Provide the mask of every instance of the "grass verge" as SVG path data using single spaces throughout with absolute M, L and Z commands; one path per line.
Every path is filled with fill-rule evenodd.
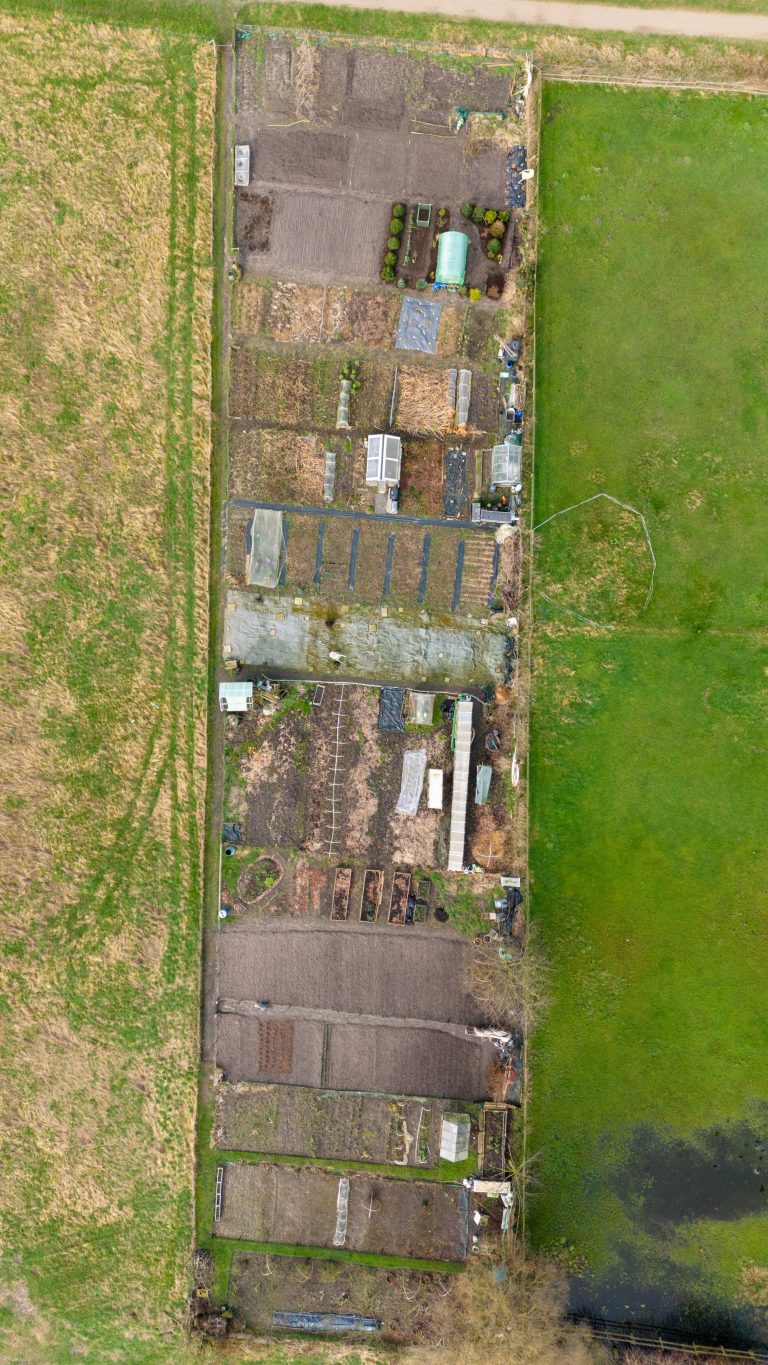
M 3 1308 L 0 1353 L 7 1361 L 177 1360 L 192 1224 L 191 1171 L 198 1044 L 197 1011 L 203 816 L 207 610 L 211 180 L 214 53 L 194 38 L 41 18 L 20 19 L 1 12 L 3 84 L 2 379 L 8 516 L 0 569 L 0 603 L 9 638 L 0 704 L 5 710 L 3 819 L 12 838 L 3 855 L 2 1071 L 16 1103 L 4 1126 L 2 1156 Z

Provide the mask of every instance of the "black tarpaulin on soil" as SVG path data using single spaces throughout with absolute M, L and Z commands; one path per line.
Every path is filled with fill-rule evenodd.
M 380 692 L 378 727 L 380 731 L 392 733 L 404 733 L 405 728 L 403 715 L 405 691 L 401 688 L 382 688 Z
M 444 515 L 448 518 L 459 518 L 464 510 L 468 495 L 467 474 L 467 456 L 463 450 L 454 449 L 446 452 L 444 457 L 443 474 L 443 497 Z
M 526 207 L 526 192 L 525 183 L 522 179 L 521 172 L 526 169 L 527 163 L 526 150 L 524 146 L 516 146 L 507 154 L 507 164 L 505 178 L 505 203 L 507 209 L 522 208 Z

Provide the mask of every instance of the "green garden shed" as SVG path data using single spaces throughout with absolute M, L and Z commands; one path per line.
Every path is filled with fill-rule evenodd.
M 439 236 L 435 281 L 438 285 L 458 287 L 464 285 L 469 239 L 464 233 L 457 231 L 446 231 Z

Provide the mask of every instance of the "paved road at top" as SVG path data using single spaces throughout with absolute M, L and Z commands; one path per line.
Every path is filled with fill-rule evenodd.
M 397 10 L 413 13 L 439 13 L 450 19 L 473 18 L 491 21 L 605 31 L 768 42 L 768 15 L 729 13 L 713 11 L 672 9 L 648 9 L 598 4 L 564 3 L 560 0 L 354 0 L 355 8 Z M 322 0 L 330 6 L 348 5 L 350 0 Z

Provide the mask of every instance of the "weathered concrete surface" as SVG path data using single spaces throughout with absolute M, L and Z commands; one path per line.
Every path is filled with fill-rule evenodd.
M 305 604 L 297 609 L 289 597 L 269 593 L 257 594 L 240 589 L 229 590 L 224 642 L 225 656 L 236 658 L 244 665 L 263 669 L 274 676 L 325 677 L 336 672 L 339 678 L 366 681 L 390 681 L 406 684 L 425 683 L 453 688 L 483 685 L 505 677 L 505 631 L 491 626 L 452 628 L 446 625 L 418 623 L 395 614 L 385 618 L 353 608 L 328 625 L 325 610 Z M 333 661 L 331 654 L 341 654 L 341 662 Z

